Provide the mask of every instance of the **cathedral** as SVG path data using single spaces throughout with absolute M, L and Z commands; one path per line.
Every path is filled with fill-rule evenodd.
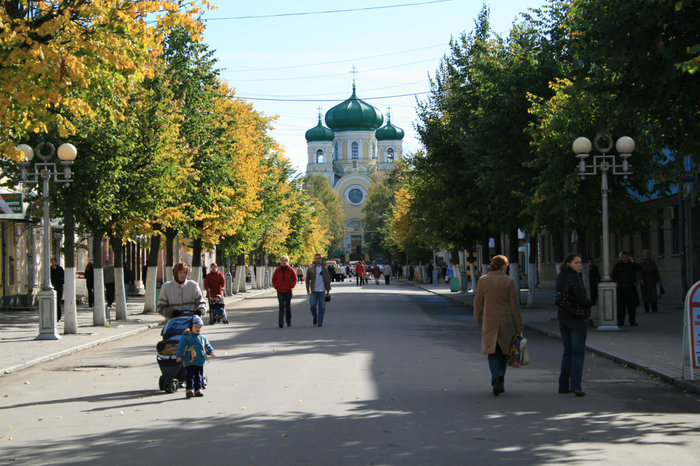
M 381 180 L 387 173 L 393 170 L 396 162 L 402 155 L 402 140 L 405 132 L 392 124 L 388 114 L 386 124 L 382 126 L 384 119 L 382 113 L 378 109 L 357 97 L 354 82 L 352 95 L 346 100 L 326 112 L 324 126 L 319 112 L 317 125 L 305 133 L 308 155 L 307 174 L 320 174 L 326 177 L 339 196 L 345 216 L 345 227 L 346 233 L 343 243 L 343 251 L 338 252 L 339 258 L 346 262 L 350 260 L 368 259 L 363 251 L 364 233 L 361 225 L 362 211 L 370 187 Z

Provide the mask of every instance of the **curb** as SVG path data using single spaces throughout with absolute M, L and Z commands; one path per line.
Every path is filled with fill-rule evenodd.
M 700 393 L 700 386 L 689 380 L 675 378 L 649 367 L 625 359 L 607 352 L 596 349 L 587 345 L 586 350 L 592 353 L 606 358 L 619 364 L 624 364 L 636 370 L 644 372 L 676 387 L 694 393 Z M 561 340 L 561 336 L 550 331 L 530 324 L 524 324 L 524 327 L 550 337 L 556 338 Z M 460 300 L 454 296 L 435 292 L 416 284 L 414 284 L 418 287 L 433 294 L 444 297 L 449 300 L 467 307 L 472 306 Z
M 126 332 L 117 334 L 80 345 L 57 352 L 6 368 L 0 369 L 0 376 L 13 373 L 30 367 L 40 363 L 59 358 L 77 352 L 100 345 L 104 343 L 120 339 L 154 328 L 161 326 L 164 323 L 160 322 L 136 328 Z
M 53 360 L 62 357 L 112 341 L 120 339 L 158 327 L 162 326 L 164 322 L 157 322 L 132 329 L 126 332 L 117 334 L 102 338 L 70 348 L 43 356 L 34 359 L 26 362 L 5 368 L 0 368 L 0 377 L 14 373 L 44 362 Z M 234 295 L 229 298 L 228 304 L 236 303 L 244 300 L 249 297 L 254 297 L 273 290 L 272 288 L 261 290 L 253 290 L 245 292 L 250 294 L 246 296 L 242 296 Z M 130 314 L 133 315 L 138 315 L 142 313 Z

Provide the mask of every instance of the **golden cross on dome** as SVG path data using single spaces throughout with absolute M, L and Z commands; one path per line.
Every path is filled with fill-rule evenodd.
M 318 108 L 317 106 L 318 114 L 319 119 L 321 119 L 321 117 L 322 109 L 320 105 Z
M 356 67 L 356 66 L 353 65 L 350 72 L 353 76 L 353 88 L 355 87 L 356 75 L 359 73 Z

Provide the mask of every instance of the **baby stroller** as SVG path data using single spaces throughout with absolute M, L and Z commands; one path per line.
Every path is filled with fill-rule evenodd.
M 208 298 L 210 316 L 209 322 L 211 326 L 217 322 L 222 322 L 225 324 L 229 324 L 225 310 L 225 304 L 222 296 L 218 296 L 215 298 Z
M 185 369 L 181 362 L 177 362 L 176 354 L 180 338 L 184 332 L 192 326 L 192 317 L 193 313 L 189 311 L 185 311 L 183 316 L 173 318 L 166 322 L 161 332 L 162 340 L 158 342 L 156 347 L 157 353 L 157 360 L 161 371 L 161 375 L 159 379 L 159 389 L 169 393 L 176 392 L 180 386 L 185 381 L 186 375 Z M 206 388 L 206 376 L 203 377 L 203 388 Z

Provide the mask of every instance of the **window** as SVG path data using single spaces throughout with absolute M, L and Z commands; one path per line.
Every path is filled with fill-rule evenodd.
M 663 209 L 658 209 L 657 214 L 658 219 L 657 238 L 657 255 L 662 257 L 665 253 L 665 247 L 664 224 L 664 214 Z
M 357 142 L 353 142 L 351 146 L 351 151 L 352 159 L 358 159 L 359 157 L 359 146 Z
M 371 144 L 371 158 L 373 159 L 377 159 L 377 155 L 375 143 L 373 141 Z
M 647 227 L 641 234 L 641 246 L 643 251 L 646 250 L 651 250 L 651 238 L 650 231 Z
M 394 160 L 394 149 L 392 148 L 388 148 L 387 151 L 387 161 L 389 162 L 393 162 Z
M 316 163 L 325 163 L 325 159 L 323 150 L 319 149 L 316 152 Z
M 366 192 L 364 188 L 358 185 L 352 185 L 346 189 L 344 194 L 349 203 L 353 205 L 358 206 L 362 204 L 366 197 Z
M 339 160 L 340 159 L 339 142 L 336 141 L 335 144 L 335 155 L 334 153 L 335 160 Z

